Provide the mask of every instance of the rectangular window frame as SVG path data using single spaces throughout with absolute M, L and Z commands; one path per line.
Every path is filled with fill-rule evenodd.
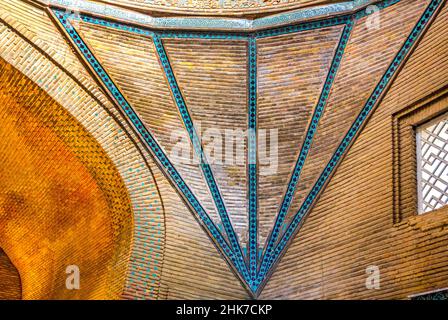
M 419 168 L 417 151 L 418 147 L 417 140 L 418 137 L 417 132 L 419 126 L 436 120 L 448 112 L 448 86 L 441 90 L 431 94 L 424 98 L 392 115 L 393 162 L 393 224 L 397 226 L 417 217 L 423 217 L 439 211 L 444 211 L 440 218 L 448 223 L 448 206 L 443 207 L 423 214 L 419 214 L 420 203 L 418 185 L 420 180 L 418 176 Z

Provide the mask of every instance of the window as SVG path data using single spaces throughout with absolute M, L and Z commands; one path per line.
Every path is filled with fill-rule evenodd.
M 439 219 L 441 225 L 448 223 L 448 87 L 438 92 L 434 93 L 410 106 L 405 107 L 396 113 L 392 115 L 393 143 L 393 189 L 394 195 L 393 222 L 397 227 L 402 223 L 421 221 L 431 221 Z M 416 228 L 425 228 L 429 226 L 424 227 L 417 223 Z M 429 211 L 431 219 L 425 219 Z M 414 217 L 421 218 L 414 221 Z
M 418 213 L 423 214 L 440 208 L 448 204 L 448 113 L 429 122 L 419 126 L 416 129 L 417 169 Z

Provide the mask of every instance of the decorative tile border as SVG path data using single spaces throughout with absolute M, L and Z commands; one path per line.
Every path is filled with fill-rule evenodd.
M 248 66 L 249 91 L 248 98 L 248 163 L 247 168 L 248 172 L 249 208 L 249 260 L 251 281 L 255 281 L 257 274 L 258 237 L 258 194 L 258 173 L 257 164 L 258 160 L 257 151 L 257 45 L 255 37 L 251 37 L 248 44 L 249 52 L 248 57 L 249 61 Z
M 147 36 L 153 37 L 156 32 L 160 38 L 183 38 L 196 39 L 223 40 L 244 40 L 254 37 L 258 39 L 268 37 L 277 36 L 304 31 L 318 29 L 345 24 L 354 17 L 357 19 L 370 15 L 366 10 L 361 10 L 355 14 L 351 14 L 314 21 L 308 22 L 297 23 L 279 27 L 273 27 L 263 30 L 249 32 L 215 31 L 208 29 L 208 31 L 198 31 L 156 30 L 150 27 L 142 27 L 131 23 L 121 22 L 116 22 L 97 16 L 86 14 L 78 15 L 85 22 L 90 23 Z M 384 0 L 376 4 L 380 11 L 402 0 Z M 56 11 L 63 12 L 59 9 L 53 9 Z M 66 13 L 70 13 L 69 9 Z
M 62 9 L 74 9 L 84 13 L 105 16 L 106 18 L 117 19 L 125 22 L 143 25 L 147 28 L 158 29 L 167 29 L 220 30 L 249 32 L 279 26 L 293 24 L 316 18 L 322 19 L 326 17 L 344 14 L 352 14 L 357 11 L 363 9 L 369 5 L 375 3 L 376 0 L 355 0 L 300 9 L 268 16 L 251 20 L 252 19 L 196 17 L 154 17 L 133 11 L 124 9 L 108 4 L 103 4 L 96 2 L 85 0 L 81 1 L 75 0 L 46 0 L 45 4 Z
M 139 8 L 145 10 L 155 11 L 162 13 L 183 14 L 227 16 L 266 13 L 283 11 L 288 10 L 312 16 L 314 11 L 331 12 L 340 9 L 348 9 L 365 4 L 371 3 L 373 0 L 354 0 L 342 2 L 335 4 L 322 4 L 322 1 L 315 1 L 314 5 L 310 0 L 305 5 L 306 9 L 303 9 L 304 5 L 302 0 L 207 0 L 142 0 L 139 4 L 135 4 L 135 0 L 103 0 L 104 3 L 112 4 L 116 2 L 124 8 Z M 307 8 L 313 6 L 311 9 Z

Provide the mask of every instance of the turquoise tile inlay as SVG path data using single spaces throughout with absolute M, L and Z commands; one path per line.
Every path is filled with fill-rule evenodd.
M 257 194 L 258 190 L 257 147 L 257 45 L 255 36 L 254 37 L 249 38 L 249 52 L 248 57 L 249 61 L 248 76 L 249 81 L 248 122 L 248 161 L 249 205 L 249 258 L 251 285 L 253 289 L 257 289 L 253 285 L 252 281 L 255 281 L 257 276 L 258 228 L 257 214 L 258 210 L 258 199 Z

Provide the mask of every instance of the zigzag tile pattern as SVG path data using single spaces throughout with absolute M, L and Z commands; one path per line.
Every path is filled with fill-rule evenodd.
M 133 104 L 138 104 L 128 93 L 120 94 L 128 84 L 122 84 L 120 90 L 115 85 L 117 77 L 100 57 L 96 58 L 84 44 L 82 32 L 80 37 L 64 14 L 56 12 L 58 19 L 111 94 L 133 123 L 161 164 L 162 168 L 186 199 L 195 213 L 247 288 L 254 294 L 259 294 L 276 264 L 308 214 L 341 160 L 368 119 L 394 75 L 442 2 L 441 0 L 414 0 L 410 1 L 386 0 L 379 2 L 381 24 L 379 28 L 371 25 L 371 15 L 363 11 L 350 15 L 246 34 L 173 31 L 158 32 L 84 16 L 80 18 L 89 24 L 112 28 L 118 32 L 129 32 L 148 40 L 148 45 L 141 42 L 140 46 L 151 46 L 154 40 L 156 53 L 182 119 L 171 130 L 185 126 L 197 152 L 202 153 L 202 148 L 198 144 L 194 126 L 195 117 L 206 122 L 209 127 L 226 121 L 218 118 L 212 121 L 209 117 L 224 100 L 232 101 L 233 94 L 241 98 L 245 90 L 249 107 L 222 105 L 226 109 L 234 110 L 234 122 L 242 129 L 247 118 L 250 127 L 264 119 L 263 103 L 270 104 L 263 95 L 270 96 L 264 91 L 275 77 L 277 69 L 268 74 L 263 68 L 263 58 L 266 65 L 288 54 L 280 51 L 275 58 L 275 50 L 263 55 L 263 41 L 272 45 L 276 37 L 284 37 L 289 51 L 294 45 L 294 36 L 301 40 L 303 55 L 312 55 L 306 48 L 306 43 L 320 38 L 321 52 L 320 69 L 316 67 L 315 81 L 303 91 L 307 98 L 297 97 L 287 89 L 300 87 L 300 82 L 289 81 L 288 85 L 280 84 L 286 96 L 284 101 L 298 101 L 296 108 L 298 134 L 296 146 L 280 144 L 288 156 L 281 160 L 284 169 L 279 177 L 278 190 L 283 182 L 286 191 L 279 213 L 268 211 L 268 221 L 277 215 L 277 219 L 266 244 L 266 249 L 261 257 L 251 256 L 249 262 L 243 260 L 240 251 L 241 240 L 233 234 L 234 227 L 242 239 L 243 209 L 236 206 L 244 202 L 244 184 L 232 191 L 226 184 L 229 180 L 222 180 L 223 173 L 204 164 L 200 165 L 220 216 L 213 223 L 204 198 L 198 200 L 190 190 L 191 182 L 183 180 L 177 171 L 178 165 L 173 166 L 165 150 L 161 150 L 151 134 L 146 131 L 134 109 L 143 117 Z M 248 224 L 254 234 L 250 234 L 249 245 L 257 249 L 259 237 L 264 242 L 267 228 L 260 232 L 253 225 L 263 215 L 263 210 L 252 212 L 259 201 L 265 206 L 278 207 L 278 200 L 256 198 L 269 183 L 260 176 L 260 163 L 256 162 L 247 166 L 246 177 L 250 182 Z M 223 74 L 209 72 L 210 65 L 216 70 L 218 54 L 210 51 L 237 50 L 234 44 L 231 49 L 218 48 L 234 41 L 241 41 L 240 55 L 247 42 L 249 47 L 246 70 L 242 59 L 234 62 L 241 70 L 223 68 Z M 249 86 L 242 86 L 246 90 L 231 89 L 227 77 L 234 72 L 242 85 L 245 72 Z M 183 47 L 185 56 L 180 55 L 182 44 L 195 40 L 197 53 Z M 229 239 L 223 239 L 224 232 L 217 230 L 219 218 Z M 284 122 L 282 127 L 291 132 L 292 125 Z M 249 156 L 256 157 L 257 150 L 249 148 Z M 210 91 L 210 101 L 204 98 L 204 90 Z M 240 202 L 233 202 L 229 195 L 231 191 L 235 192 L 234 197 Z M 283 72 L 282 76 L 295 70 L 291 67 Z M 376 51 L 365 47 L 365 43 L 372 44 Z M 194 83 L 190 88 L 184 84 L 191 79 Z M 220 39 L 212 50 L 212 39 Z M 406 19 L 395 19 L 401 13 Z M 293 171 L 294 159 L 300 153 Z M 297 73 L 313 71 L 297 69 Z M 362 59 L 368 55 L 375 55 L 370 59 Z M 138 90 L 126 90 L 137 95 Z M 105 44 L 97 42 L 98 49 Z M 276 199 L 282 199 L 277 190 Z M 147 119 L 142 122 L 149 127 Z M 205 79 L 197 80 L 200 74 Z M 292 174 L 288 176 L 288 165 Z M 245 177 L 242 171 L 238 177 Z M 225 118 L 223 110 L 219 114 Z M 306 130 L 306 139 L 302 138 Z M 258 179 L 262 183 L 257 187 Z

